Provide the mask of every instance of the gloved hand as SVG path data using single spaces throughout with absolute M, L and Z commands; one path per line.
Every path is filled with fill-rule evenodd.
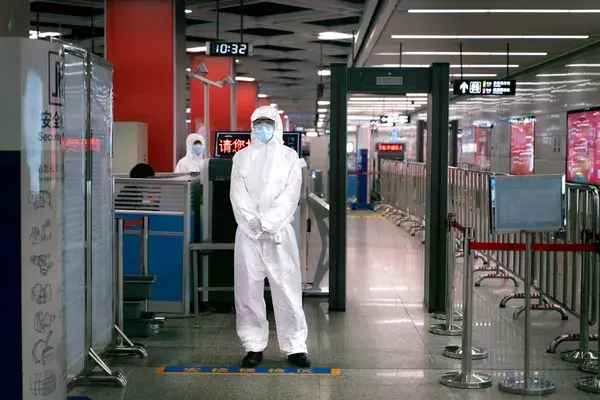
M 260 241 L 272 241 L 276 244 L 281 244 L 282 242 L 282 236 L 280 232 L 279 232 L 275 234 L 270 234 L 266 232 L 263 232 L 261 236 L 259 238 Z
M 266 232 L 263 232 L 259 238 L 260 241 L 273 241 L 273 235 L 270 234 Z
M 254 220 L 249 221 L 248 225 L 252 232 L 256 233 L 257 234 L 262 231 L 262 226 L 259 219 L 257 218 L 252 219 Z

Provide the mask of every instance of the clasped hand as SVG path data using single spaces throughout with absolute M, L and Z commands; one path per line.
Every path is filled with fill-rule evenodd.
M 252 231 L 256 233 L 262 232 L 259 237 L 259 240 L 264 241 L 273 241 L 277 244 L 282 244 L 282 239 L 280 231 L 274 234 L 271 234 L 262 230 L 262 226 L 259 219 L 256 218 L 249 222 L 249 226 Z

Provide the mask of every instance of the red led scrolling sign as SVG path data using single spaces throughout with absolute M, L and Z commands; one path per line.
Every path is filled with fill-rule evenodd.
M 61 142 L 63 152 L 81 152 L 89 150 L 89 151 L 94 152 L 99 151 L 101 146 L 101 140 L 98 138 L 93 138 L 88 141 L 88 139 L 70 138 L 64 138 Z
M 378 152 L 404 152 L 404 144 L 400 143 L 394 143 L 390 144 L 384 143 L 379 143 L 377 147 Z
M 229 154 L 233 155 L 251 144 L 251 139 L 240 139 L 234 138 L 236 139 L 224 138 L 218 138 L 218 144 L 219 154 Z M 285 142 L 282 143 L 285 145 Z
M 234 154 L 251 144 L 251 139 L 242 139 L 218 138 L 218 142 L 219 154 Z

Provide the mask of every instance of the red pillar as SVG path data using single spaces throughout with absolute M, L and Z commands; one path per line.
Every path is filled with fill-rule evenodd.
M 271 103 L 269 98 L 259 98 L 258 101 L 259 108 L 261 106 L 269 106 L 270 104 Z
M 220 131 L 231 130 L 231 120 L 232 88 L 228 86 L 220 88 L 210 86 L 209 92 L 209 121 L 210 127 L 205 126 L 207 136 L 210 132 L 210 140 L 211 156 L 214 152 L 215 132 Z M 192 55 L 190 58 L 190 67 L 193 72 L 200 63 L 204 63 L 209 73 L 204 77 L 212 81 L 216 82 L 227 76 L 233 76 L 233 59 L 226 57 L 208 57 L 204 55 Z M 190 79 L 190 101 L 192 132 L 197 130 L 196 124 L 201 121 L 204 125 L 204 92 L 205 84 L 194 79 Z
M 176 93 L 175 64 L 176 45 L 175 18 L 176 0 L 106 0 L 106 58 L 114 64 L 114 119 L 118 122 L 143 122 L 148 124 L 148 154 L 149 162 L 157 172 L 172 172 L 175 164 L 175 136 L 177 113 L 174 106 Z
M 257 86 L 256 82 L 236 82 L 236 107 L 237 129 L 239 131 L 251 131 L 251 115 L 257 107 Z

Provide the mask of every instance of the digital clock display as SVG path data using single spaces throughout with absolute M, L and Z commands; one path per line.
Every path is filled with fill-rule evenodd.
M 246 57 L 252 55 L 252 47 L 249 43 L 233 42 L 207 42 L 206 47 L 208 51 L 207 55 L 211 56 L 230 57 Z

